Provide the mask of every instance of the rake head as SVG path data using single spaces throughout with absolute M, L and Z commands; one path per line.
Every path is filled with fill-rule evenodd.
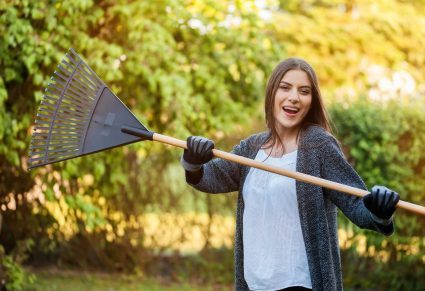
M 55 71 L 50 82 L 45 90 L 45 94 L 37 112 L 34 129 L 31 140 L 29 156 L 29 169 L 69 159 L 123 145 L 151 138 L 150 132 L 146 128 L 80 57 L 74 50 L 70 49 Z M 136 128 L 146 132 L 145 138 L 127 134 L 121 131 L 122 126 Z

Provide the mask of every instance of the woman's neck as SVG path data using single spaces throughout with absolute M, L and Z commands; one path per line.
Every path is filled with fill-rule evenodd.
M 274 157 L 279 157 L 283 155 L 294 151 L 298 149 L 298 140 L 300 129 L 299 127 L 295 130 L 279 130 L 277 139 L 274 145 L 272 140 L 265 144 L 265 149 L 266 153 Z
M 300 130 L 300 128 L 298 127 L 294 129 L 278 129 L 277 133 L 280 139 L 284 144 L 289 143 L 297 143 Z

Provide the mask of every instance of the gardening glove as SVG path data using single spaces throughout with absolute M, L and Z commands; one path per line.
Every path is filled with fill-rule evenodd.
M 370 194 L 368 194 L 363 197 L 363 201 L 366 207 L 373 215 L 375 220 L 384 224 L 388 224 L 391 222 L 391 218 L 396 209 L 396 206 L 399 200 L 399 195 L 395 192 L 383 186 L 379 186 L 375 185 L 372 189 Z
M 187 149 L 185 149 L 181 161 L 181 163 L 184 169 L 190 172 L 194 172 L 200 170 L 203 164 L 208 162 L 213 158 L 213 154 L 212 150 L 214 147 L 214 142 L 206 138 L 197 136 L 189 136 L 187 139 Z

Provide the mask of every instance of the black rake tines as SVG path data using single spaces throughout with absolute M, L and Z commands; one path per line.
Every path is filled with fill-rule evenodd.
M 29 153 L 29 169 L 93 153 L 131 143 L 152 138 L 152 132 L 148 131 L 122 102 L 78 55 L 74 50 L 70 49 L 54 73 L 49 84 L 45 90 L 45 94 L 37 112 Z
M 52 77 L 50 82 L 45 90 L 45 94 L 36 115 L 34 130 L 30 147 L 29 160 L 29 168 L 40 166 L 54 162 L 68 159 L 76 156 L 81 155 L 85 136 L 93 110 L 101 93 L 106 86 L 105 84 L 94 72 L 78 55 L 73 49 L 70 49 L 66 56 L 58 66 Z

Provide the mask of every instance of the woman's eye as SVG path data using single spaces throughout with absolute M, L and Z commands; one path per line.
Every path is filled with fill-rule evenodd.
M 283 85 L 279 87 L 284 90 L 288 90 L 291 88 L 289 86 Z
M 311 93 L 310 92 L 309 90 L 301 90 L 301 94 L 303 95 L 307 95 Z

